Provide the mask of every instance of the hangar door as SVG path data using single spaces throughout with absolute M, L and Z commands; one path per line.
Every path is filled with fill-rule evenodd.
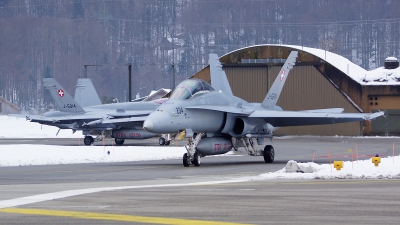
M 347 99 L 343 94 L 339 91 L 312 65 L 306 66 L 296 66 L 291 71 L 279 99 L 278 104 L 283 110 L 302 110 L 332 108 L 345 108 L 344 112 L 359 112 Z M 262 102 L 283 65 L 243 66 L 228 65 L 223 67 L 226 73 L 233 92 L 237 96 L 244 99 L 249 102 Z M 279 128 L 274 135 L 336 135 L 357 136 L 362 134 L 362 123 L 358 122 L 351 122 L 353 123 L 291 127 Z
M 391 109 L 393 110 L 385 110 L 385 116 L 382 116 L 375 119 L 371 121 L 371 135 L 376 135 L 395 136 L 399 136 L 400 134 L 400 110 L 395 110 Z M 379 110 L 373 110 L 373 112 L 377 112 Z

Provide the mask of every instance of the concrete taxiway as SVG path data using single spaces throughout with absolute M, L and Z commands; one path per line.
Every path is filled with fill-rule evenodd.
M 132 224 L 225 224 L 229 223 L 244 224 L 287 224 L 292 223 L 325 224 L 397 224 L 400 217 L 400 197 L 399 180 L 276 180 L 254 181 L 248 177 L 282 169 L 290 159 L 304 162 L 313 160 L 318 163 L 329 163 L 328 149 L 336 159 L 351 160 L 351 150 L 357 148 L 360 156 L 369 157 L 373 154 L 392 155 L 392 144 L 400 145 L 400 138 L 349 138 L 295 137 L 274 139 L 276 162 L 272 164 L 263 163 L 262 157 L 252 157 L 245 155 L 244 150 L 234 153 L 238 156 L 221 156 L 204 158 L 200 167 L 183 168 L 181 159 L 155 161 L 39 166 L 9 167 L 0 167 L 0 224 L 116 224 L 128 222 Z M 66 145 L 77 140 L 41 140 L 54 145 Z M 24 140 L 7 140 L 1 139 L 0 147 L 5 147 L 10 141 L 19 142 Z M 157 144 L 157 139 L 152 139 L 148 141 Z M 399 155 L 400 151 L 396 150 L 395 154 Z M 136 143 L 146 143 L 144 140 Z

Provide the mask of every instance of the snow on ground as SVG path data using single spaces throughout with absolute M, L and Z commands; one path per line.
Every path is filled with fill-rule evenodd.
M 298 163 L 295 161 L 289 161 L 286 166 L 282 169 L 273 173 L 261 174 L 257 179 L 400 179 L 400 157 L 398 156 L 393 157 L 381 158 L 381 162 L 377 167 L 373 164 L 371 159 L 351 162 L 352 161 L 345 161 L 341 170 L 337 170 L 333 165 L 325 164 L 320 165 L 312 162 L 306 163 Z
M 32 145 L 17 144 L 13 145 L 0 145 L 0 167 L 9 166 L 45 165 L 54 164 L 89 163 L 114 162 L 125 162 L 149 160 L 162 160 L 176 158 L 181 158 L 185 151 L 184 147 L 159 147 L 105 146 L 65 146 L 43 145 Z M 400 156 L 382 158 L 378 167 L 375 167 L 371 160 L 345 161 L 342 169 L 338 171 L 331 165 L 327 164 L 305 163 L 298 163 L 294 161 L 289 161 L 285 167 L 278 171 L 259 175 L 252 179 L 344 179 L 400 179 Z M 27 121 L 23 118 L 18 118 L 7 116 L 0 116 L 0 138 L 16 138 L 21 137 L 28 138 L 54 138 L 58 128 L 41 125 Z M 58 137 L 62 138 L 81 137 L 80 131 L 72 135 L 70 130 L 63 130 L 59 133 Z
M 57 127 L 42 125 L 38 123 L 30 122 L 24 118 L 9 116 L 0 116 L 0 138 L 77 138 L 82 137 L 82 132 L 78 131 L 73 134 L 71 130 L 61 130 L 57 136 L 58 129 Z
M 153 160 L 162 160 L 176 158 L 181 158 L 186 151 L 183 147 L 154 147 L 110 146 L 65 146 L 43 145 L 29 145 L 19 144 L 17 145 L 1 145 L 0 154 L 0 167 L 5 166 L 20 166 L 39 165 L 62 164 L 87 163 L 118 162 Z

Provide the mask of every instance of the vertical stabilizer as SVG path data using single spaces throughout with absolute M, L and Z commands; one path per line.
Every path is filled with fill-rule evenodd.
M 58 82 L 53 78 L 45 78 L 43 79 L 44 87 L 50 91 L 51 95 L 53 98 L 60 111 L 64 112 L 83 113 L 84 111 L 80 105 L 74 100 Z
M 217 54 L 212 53 L 210 54 L 209 55 L 209 61 L 210 69 L 211 83 L 212 87 L 217 91 L 221 91 L 226 94 L 231 95 L 233 95 L 232 91 L 229 84 L 227 77 L 225 73 L 222 69 L 222 66 L 217 55 Z
M 261 105 L 262 107 L 267 108 L 274 107 L 276 104 L 278 100 L 286 80 L 290 71 L 293 67 L 295 63 L 298 53 L 297 51 L 292 51 L 289 55 L 285 63 L 281 69 L 276 79 L 275 80 L 266 96 Z
M 94 86 L 90 78 L 81 78 L 79 79 L 78 79 L 76 88 L 75 93 L 75 101 L 82 107 L 86 107 L 98 105 L 101 105 L 102 103 Z

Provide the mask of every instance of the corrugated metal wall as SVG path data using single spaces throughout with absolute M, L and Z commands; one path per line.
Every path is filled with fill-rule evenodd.
M 347 98 L 338 91 L 314 66 L 296 66 L 290 73 L 278 102 L 278 105 L 285 110 L 301 110 L 331 108 L 344 108 L 346 112 L 358 112 L 356 108 L 349 102 Z M 239 97 L 251 102 L 261 102 L 265 96 L 280 70 L 282 66 L 272 66 L 268 67 L 252 66 L 245 67 L 241 66 L 228 66 L 223 68 L 226 73 L 234 94 Z M 361 122 L 329 125 L 305 126 L 281 128 L 275 132 L 275 135 L 361 135 Z

